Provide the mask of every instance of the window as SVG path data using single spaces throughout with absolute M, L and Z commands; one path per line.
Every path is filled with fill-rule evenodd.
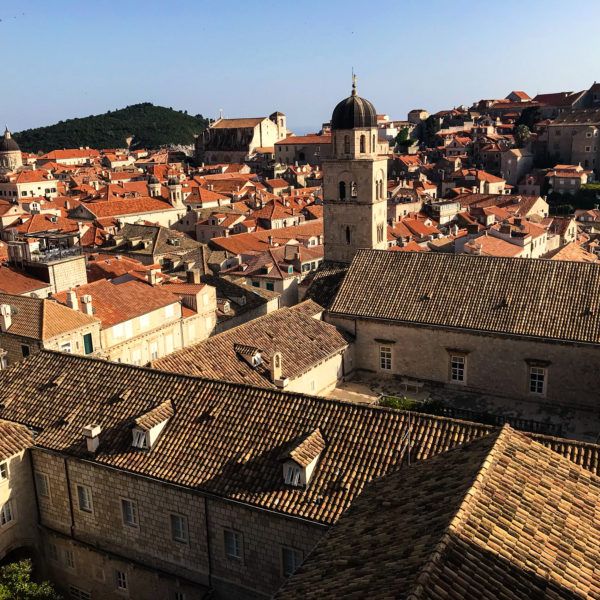
M 543 367 L 538 367 L 532 366 L 529 370 L 529 391 L 534 394 L 538 394 L 541 395 L 545 394 L 546 373 L 546 369 Z
M 134 429 L 132 433 L 133 435 L 132 446 L 138 448 L 143 449 L 147 449 L 148 445 L 147 432 L 139 429 Z
M 73 550 L 69 549 L 65 549 L 64 552 L 64 563 L 66 567 L 71 569 L 75 569 L 75 565 L 74 556 Z
M 30 347 L 27 345 L 21 345 L 21 350 L 23 358 L 27 358 L 30 354 Z
M 170 522 L 172 539 L 177 542 L 186 543 L 188 542 L 188 537 L 187 520 L 185 516 L 174 514 L 170 514 Z
M 225 554 L 228 558 L 237 559 L 241 559 L 242 555 L 242 544 L 241 533 L 230 530 L 224 530 L 224 538 Z
M 11 499 L 9 500 L 0 508 L 0 528 L 8 524 L 13 521 L 14 517 L 14 513 Z
M 68 353 L 70 353 L 72 352 L 72 348 L 70 340 L 69 342 L 62 343 L 60 346 L 60 351 Z
M 50 543 L 48 546 L 48 556 L 52 561 L 57 562 L 59 561 L 59 556 L 58 549 L 56 545 L 57 544 Z
M 186 596 L 184 592 L 179 591 L 175 591 L 174 596 L 174 600 L 186 600 Z
M 115 578 L 116 586 L 117 590 L 126 591 L 128 590 L 128 585 L 127 574 L 124 572 L 116 569 L 115 574 Z
M 282 547 L 282 572 L 285 577 L 292 575 L 297 569 L 300 565 L 302 561 L 302 552 L 298 550 L 292 548 L 286 547 Z
M 380 346 L 380 368 L 383 370 L 392 370 L 392 348 L 389 346 Z
M 0 464 L 0 481 L 4 481 L 8 479 L 8 467 L 7 462 L 3 462 L 1 463 Z
M 158 346 L 157 342 L 153 342 L 150 346 L 150 350 L 151 360 L 156 360 L 158 357 Z
M 350 139 L 348 135 L 344 136 L 344 152 L 345 154 L 349 154 L 350 152 Z
M 130 527 L 138 527 L 138 519 L 137 510 L 135 502 L 129 499 L 121 499 L 121 506 L 123 523 Z
M 346 185 L 344 181 L 340 181 L 339 184 L 339 199 L 343 201 L 346 197 Z
M 260 282 L 258 281 L 253 280 L 251 283 L 252 286 L 255 287 L 260 287 Z
M 589 146 L 585 146 L 585 152 L 589 152 L 591 151 L 591 147 Z
M 347 245 L 350 245 L 351 241 L 351 234 L 349 226 L 346 226 L 345 232 L 346 242 Z
M 269 291 L 274 291 L 274 283 L 272 282 L 266 282 L 266 289 Z
M 77 493 L 79 509 L 81 511 L 91 513 L 93 512 L 92 495 L 91 490 L 88 486 L 77 484 Z
M 83 590 L 74 586 L 70 586 L 69 595 L 72 600 L 91 600 L 91 593 Z
M 84 348 L 85 355 L 93 353 L 94 350 L 92 334 L 90 333 L 86 333 L 88 334 L 84 334 L 83 338 Z
M 466 370 L 466 357 L 458 355 L 452 355 L 450 365 L 450 377 L 451 381 L 456 382 L 465 382 Z
M 360 138 L 360 153 L 365 153 L 366 151 L 366 140 L 365 135 L 361 135 Z
M 294 464 L 285 464 L 284 478 L 284 482 L 289 485 L 296 486 L 301 486 L 301 474 L 300 467 Z
M 50 492 L 49 479 L 47 474 L 40 472 L 36 471 L 34 475 L 35 479 L 35 483 L 38 495 L 39 498 L 43 498 L 47 499 L 50 498 Z

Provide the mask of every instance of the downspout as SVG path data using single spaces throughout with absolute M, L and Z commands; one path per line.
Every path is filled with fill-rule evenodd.
M 71 491 L 70 477 L 69 474 L 67 458 L 63 459 L 64 464 L 66 479 L 67 489 L 67 493 L 69 501 L 70 517 L 70 534 L 73 539 L 74 537 L 74 532 L 75 528 L 74 521 L 74 512 Z

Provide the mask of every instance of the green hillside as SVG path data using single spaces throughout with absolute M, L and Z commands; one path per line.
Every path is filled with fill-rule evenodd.
M 53 125 L 18 132 L 13 135 L 24 152 L 47 152 L 55 149 L 85 146 L 96 148 L 105 148 L 126 147 L 126 137 L 133 136 L 132 148 L 154 148 L 169 144 L 191 144 L 195 136 L 207 127 L 208 121 L 200 115 L 193 116 L 168 108 L 156 106 L 150 103 L 142 103 L 99 115 L 65 120 Z

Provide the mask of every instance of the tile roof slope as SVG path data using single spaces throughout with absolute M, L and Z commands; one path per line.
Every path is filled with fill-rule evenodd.
M 600 314 L 596 300 L 600 293 L 600 265 L 578 262 L 446 254 L 442 253 L 409 253 L 359 249 L 330 309 L 337 314 L 488 332 L 598 344 L 600 340 Z
M 6 265 L 0 265 L 0 292 L 11 294 L 24 294 L 50 287 L 50 284 L 41 280 L 37 279 Z
M 0 461 L 3 461 L 20 452 L 33 444 L 33 437 L 31 433 L 25 426 L 0 419 Z
M 141 475 L 230 498 L 267 509 L 328 524 L 335 522 L 368 481 L 400 468 L 406 461 L 404 439 L 409 421 L 412 429 L 411 460 L 421 460 L 481 436 L 493 429 L 488 426 L 441 418 L 355 404 L 269 389 L 209 380 L 62 353 L 42 351 L 0 373 L 0 417 L 38 429 L 36 445 Z M 318 428 L 327 442 L 308 488 L 291 488 L 283 483 L 279 457 L 286 444 Z M 137 452 L 131 449 L 131 423 L 161 403 L 170 399 L 175 411 L 151 452 Z M 98 423 L 102 429 L 99 449 L 92 459 L 87 452 L 81 429 L 90 423 Z M 69 374 L 59 385 L 50 385 L 62 374 Z
M 305 298 L 310 299 L 314 301 L 325 308 L 329 308 L 335 298 L 348 270 L 349 265 L 342 263 L 337 263 L 330 261 L 323 261 L 319 266 L 316 271 L 309 275 L 305 280 L 307 288 Z
M 546 598 L 550 600 L 600 597 L 600 574 L 596 568 L 600 557 L 600 529 L 597 523 L 597 507 L 600 500 L 600 478 L 506 425 L 502 430 L 373 482 L 311 554 L 308 559 L 275 596 L 279 600 L 352 597 L 442 600 L 457 600 L 465 598 L 516 600 L 526 598 Z
M 303 467 L 307 467 L 326 447 L 326 443 L 319 429 L 317 429 L 302 437 L 297 444 L 290 449 L 284 456 L 288 457 Z
M 177 351 L 153 362 L 152 366 L 162 370 L 266 387 L 275 387 L 270 379 L 269 362 L 276 351 L 281 352 L 283 378 L 295 379 L 320 362 L 344 350 L 349 345 L 344 336 L 332 325 L 315 319 L 309 314 L 285 307 L 211 337 L 199 343 Z M 235 346 L 240 344 L 257 348 L 261 351 L 263 364 L 254 368 L 239 357 Z
M 92 296 L 92 303 L 94 315 L 101 320 L 103 327 L 109 327 L 180 301 L 178 296 L 158 286 L 151 286 L 141 281 L 135 279 L 116 284 L 106 280 L 99 280 L 92 283 L 74 288 L 80 303 L 82 296 L 88 294 Z M 61 303 L 66 303 L 66 291 L 55 295 L 56 300 Z
M 174 415 L 174 411 L 172 403 L 170 400 L 166 400 L 146 413 L 135 419 L 134 421 L 137 426 L 145 430 L 149 430 L 153 427 L 165 421 Z
M 0 293 L 0 304 L 8 304 L 13 310 L 12 323 L 7 333 L 39 340 L 46 340 L 81 327 L 95 323 L 97 319 L 81 312 L 75 311 L 52 300 Z

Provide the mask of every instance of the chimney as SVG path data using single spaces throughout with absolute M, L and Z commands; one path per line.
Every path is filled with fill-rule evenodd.
M 88 294 L 86 294 L 81 297 L 81 301 L 83 306 L 83 311 L 86 315 L 93 316 L 92 296 Z
M 83 427 L 83 435 L 86 441 L 87 448 L 88 452 L 93 453 L 97 451 L 99 444 L 99 437 L 102 430 L 99 424 L 91 424 Z
M 72 289 L 71 289 L 67 291 L 67 296 L 66 298 L 68 307 L 74 310 L 79 310 L 79 305 L 77 296 L 76 292 Z
M 11 327 L 12 321 L 12 310 L 9 304 L 2 304 L 0 307 L 0 331 L 5 332 Z
M 191 269 L 187 271 L 186 270 L 186 274 L 187 282 L 191 284 L 199 284 L 201 283 L 200 278 L 200 271 L 197 269 Z
M 271 359 L 271 378 L 274 383 L 281 380 L 282 376 L 282 356 L 280 352 L 275 352 Z
M 160 270 L 161 269 L 151 268 L 147 271 L 147 280 L 150 285 L 154 286 L 158 284 L 158 274 Z
M 269 246 L 272 246 L 273 244 L 273 236 L 269 235 L 268 238 L 268 242 Z

